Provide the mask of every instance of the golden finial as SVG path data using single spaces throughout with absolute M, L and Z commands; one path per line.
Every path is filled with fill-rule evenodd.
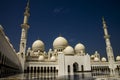
M 61 33 L 59 33 L 59 37 L 62 37 Z

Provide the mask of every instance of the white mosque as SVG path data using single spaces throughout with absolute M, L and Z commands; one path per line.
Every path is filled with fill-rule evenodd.
M 49 49 L 49 50 L 47 53 L 45 50 L 45 46 L 43 41 L 39 40 L 34 41 L 32 45 L 32 47 L 27 49 L 27 52 L 24 51 L 26 51 L 27 33 L 28 28 L 29 30 L 28 19 L 30 14 L 29 11 L 29 2 L 28 2 L 24 15 L 24 23 L 20 26 L 22 27 L 22 31 L 20 45 L 20 50 L 18 54 L 18 57 L 19 55 L 23 66 L 23 70 L 26 72 L 58 72 L 58 75 L 65 75 L 72 74 L 75 72 L 85 72 L 98 70 L 99 71 L 110 71 L 111 74 L 114 74 L 115 70 L 120 67 L 119 60 L 120 62 L 120 56 L 117 56 L 116 60 L 118 60 L 115 63 L 112 47 L 110 41 L 110 37 L 108 34 L 106 23 L 103 17 L 103 27 L 105 36 L 104 36 L 106 44 L 106 49 L 108 60 L 105 57 L 101 58 L 99 53 L 96 51 L 95 50 L 95 54 L 90 56 L 90 55 L 86 53 L 85 48 L 85 46 L 81 43 L 75 44 L 77 45 L 73 48 L 72 46 L 68 45 L 68 43 L 67 39 L 61 36 L 57 37 L 53 42 L 53 49 Z
M 114 55 L 112 47 L 110 41 L 110 37 L 107 30 L 107 26 L 105 21 L 103 17 L 103 25 L 104 35 L 106 46 L 106 50 L 107 58 L 103 57 L 101 58 L 99 53 L 96 50 L 95 53 L 92 55 L 88 55 L 90 54 L 86 53 L 85 47 L 86 46 L 81 43 L 76 44 L 75 47 L 70 46 L 66 38 L 62 37 L 63 36 L 58 36 L 53 42 L 53 48 L 49 49 L 49 50 L 47 53 L 45 50 L 45 46 L 43 41 L 39 40 L 34 41 L 32 45 L 27 49 L 26 50 L 27 36 L 28 32 L 27 32 L 29 28 L 28 21 L 30 15 L 29 10 L 29 1 L 28 1 L 26 9 L 24 13 L 24 20 L 22 26 L 21 24 L 22 30 L 20 44 L 20 48 L 18 54 L 17 52 L 18 59 L 19 59 L 22 72 L 34 73 L 39 72 L 37 73 L 48 72 L 54 72 L 58 73 L 59 76 L 63 75 L 74 74 L 74 72 L 95 72 L 93 71 L 100 72 L 110 72 L 110 75 L 115 75 L 116 70 L 117 71 L 120 71 L 120 56 L 117 56 L 115 61 L 114 56 Z

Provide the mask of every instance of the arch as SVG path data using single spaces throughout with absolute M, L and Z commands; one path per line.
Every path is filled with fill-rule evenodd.
M 39 73 L 40 69 L 40 67 L 37 67 L 37 73 Z
M 49 67 L 47 67 L 47 71 L 49 74 Z
M 70 73 L 70 65 L 68 65 L 68 73 Z
M 41 72 L 43 72 L 43 67 L 41 67 Z
M 33 71 L 33 67 L 31 67 L 31 74 Z
M 23 59 L 23 53 L 22 51 L 21 56 Z
M 27 73 L 29 73 L 29 65 L 27 68 Z
M 55 74 L 56 68 L 56 67 L 53 67 L 54 72 Z
M 24 49 L 24 43 L 23 41 L 22 46 Z
M 74 63 L 73 64 L 73 72 L 77 72 L 79 67 L 78 63 L 76 62 Z
M 52 71 L 52 67 L 50 67 L 51 72 L 50 70 L 51 73 Z
M 36 73 L 36 67 L 34 67 L 34 73 Z
M 84 67 L 85 66 L 81 65 L 81 71 L 84 72 Z
M 44 73 L 46 73 L 46 67 L 44 67 Z

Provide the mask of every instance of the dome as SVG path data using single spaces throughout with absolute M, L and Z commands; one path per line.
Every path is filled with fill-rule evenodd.
M 101 60 L 102 62 L 106 62 L 106 58 L 104 56 Z
M 94 55 L 91 55 L 91 59 L 94 59 Z
M 94 55 L 91 55 L 91 58 L 94 58 Z
M 39 56 L 38 60 L 40 61 L 44 61 L 44 56 L 42 55 L 40 56 Z
M 99 58 L 95 57 L 94 60 L 94 62 L 98 62 L 99 60 Z
M 60 48 L 60 47 L 64 48 L 68 45 L 68 41 L 63 37 L 57 37 L 54 41 L 53 43 L 53 47 L 56 48 Z
M 39 51 L 37 50 L 44 51 L 44 43 L 40 40 L 36 40 L 32 45 L 33 52 L 34 51 Z
M 75 51 L 79 51 L 83 50 L 84 51 L 85 50 L 85 46 L 83 44 L 79 43 L 77 45 L 76 43 L 75 50 Z
M 50 59 L 50 61 L 56 61 L 56 57 L 54 56 L 53 55 Z
M 67 46 L 64 50 L 64 52 L 63 50 L 64 54 L 74 54 L 74 50 L 71 46 Z
M 117 56 L 116 59 L 116 61 L 120 61 L 120 56 Z

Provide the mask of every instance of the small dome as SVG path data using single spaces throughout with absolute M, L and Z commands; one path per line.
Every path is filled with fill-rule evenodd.
M 68 41 L 63 37 L 58 37 L 54 40 L 53 45 L 53 47 L 56 48 L 60 48 L 60 47 L 64 48 L 67 47 L 68 43 Z
M 106 58 L 104 56 L 101 60 L 102 62 L 106 62 Z
M 38 59 L 40 61 L 44 61 L 44 56 L 42 55 L 40 55 Z
M 94 62 L 99 62 L 99 58 L 95 57 L 94 60 Z
M 75 51 L 79 51 L 83 50 L 84 51 L 85 50 L 85 46 L 83 44 L 79 43 L 77 45 L 76 43 L 75 50 Z
M 120 61 L 120 56 L 117 56 L 116 59 L 116 61 Z
M 94 55 L 91 55 L 91 59 L 94 59 Z
M 94 55 L 91 55 L 91 58 L 94 58 Z
M 28 50 L 31 50 L 30 46 L 29 48 L 28 46 Z
M 63 50 L 64 54 L 74 54 L 74 50 L 71 46 L 67 46 L 64 50 L 64 52 Z
M 56 61 L 56 57 L 54 56 L 53 55 L 50 59 L 50 61 Z
M 33 51 L 39 51 L 37 50 L 44 51 L 44 44 L 41 40 L 37 40 L 33 42 L 35 43 L 32 44 L 32 47 Z

